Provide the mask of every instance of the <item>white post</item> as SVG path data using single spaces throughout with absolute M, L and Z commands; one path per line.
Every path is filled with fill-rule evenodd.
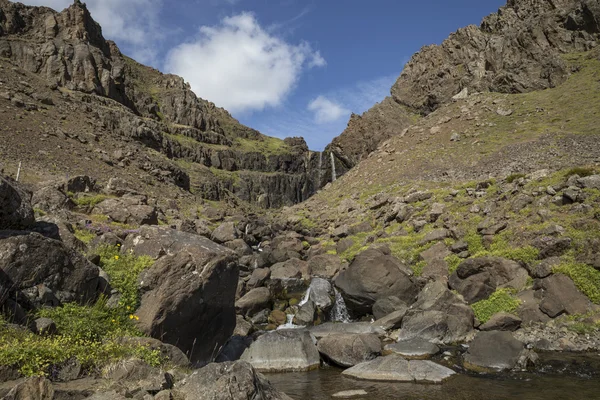
M 19 161 L 18 169 L 16 177 L 16 181 L 18 182 L 20 177 L 21 167 L 22 163 L 20 162 Z

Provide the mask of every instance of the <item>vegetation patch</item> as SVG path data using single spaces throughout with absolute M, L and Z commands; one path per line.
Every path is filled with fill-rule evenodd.
M 79 240 L 87 245 L 88 244 L 97 236 L 96 233 L 93 232 L 88 229 L 82 229 L 76 228 L 74 231 L 74 236 Z
M 499 289 L 491 295 L 488 299 L 482 300 L 471 305 L 472 309 L 474 310 L 475 316 L 481 323 L 486 323 L 495 313 L 502 312 L 512 313 L 516 311 L 520 305 L 520 300 L 514 296 L 513 291 L 503 288 L 504 289 Z
M 0 319 L 0 365 L 15 366 L 25 376 L 49 375 L 54 370 L 69 360 L 77 359 L 86 373 L 96 372 L 108 363 L 132 357 L 139 357 L 151 365 L 156 366 L 166 362 L 161 356 L 159 351 L 137 344 L 122 343 L 119 338 L 130 336 L 144 336 L 133 324 L 137 317 L 133 314 L 139 303 L 139 295 L 137 287 L 137 278 L 140 272 L 153 263 L 151 258 L 120 254 L 118 247 L 107 247 L 100 249 L 101 265 L 111 278 L 111 285 L 122 294 L 117 307 L 108 308 L 105 299 L 101 299 L 93 305 L 66 304 L 61 307 L 41 309 L 35 317 L 44 317 L 53 319 L 59 332 L 54 335 L 45 334 L 37 335 L 28 331 L 13 328 Z
M 75 196 L 69 193 L 69 196 L 74 203 L 79 207 L 87 208 L 91 209 L 106 199 L 113 198 L 113 196 L 104 195 L 104 194 L 89 195 L 79 196 Z
M 515 181 L 526 177 L 526 175 L 522 173 L 516 173 L 510 175 L 506 178 L 506 182 L 508 183 L 512 183 Z
M 451 254 L 445 258 L 446 263 L 448 264 L 448 268 L 449 274 L 452 274 L 464 260 L 457 255 L 455 254 Z
M 110 277 L 111 281 L 111 286 L 118 291 L 121 295 L 118 309 L 121 310 L 121 314 L 127 317 L 134 310 L 138 308 L 140 299 L 137 280 L 140 273 L 151 266 L 154 262 L 153 258 L 146 256 L 138 257 L 132 254 L 121 254 L 119 246 L 105 246 L 98 249 L 97 252 L 101 257 L 100 266 Z

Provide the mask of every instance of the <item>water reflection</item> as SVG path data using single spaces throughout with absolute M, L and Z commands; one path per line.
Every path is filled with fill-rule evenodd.
M 405 383 L 390 383 L 359 381 L 344 377 L 339 369 L 329 367 L 320 370 L 303 373 L 268 374 L 267 378 L 280 390 L 284 392 L 295 400 L 330 400 L 332 394 L 344 390 L 363 389 L 369 394 L 361 399 L 388 400 L 506 400 L 510 399 L 529 400 L 547 400 L 556 399 L 567 400 L 600 399 L 600 381 L 596 379 L 586 379 L 571 375 L 543 375 L 523 373 L 498 376 L 477 376 L 459 375 L 442 385 L 428 385 Z

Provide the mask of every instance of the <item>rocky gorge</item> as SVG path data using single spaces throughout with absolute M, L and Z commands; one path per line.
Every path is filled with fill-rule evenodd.
M 595 398 L 600 344 L 600 146 L 596 114 L 600 103 L 599 3 L 591 0 L 513 0 L 478 26 L 461 29 L 440 46 L 428 46 L 411 59 L 388 98 L 361 117 L 353 116 L 346 131 L 322 153 L 309 151 L 303 138 L 273 139 L 240 124 L 226 111 L 196 97 L 182 79 L 145 67 L 121 54 L 79 0 L 62 12 L 0 0 L 0 64 L 2 123 L 4 175 L 0 180 L 0 395 L 7 399 L 219 399 L 434 398 L 447 399 L 520 397 Z M 22 159 L 27 167 L 16 181 L 10 167 Z

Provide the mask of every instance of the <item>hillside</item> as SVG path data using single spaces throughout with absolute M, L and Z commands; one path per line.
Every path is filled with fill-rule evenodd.
M 440 45 L 425 46 L 410 59 L 391 91 L 391 98 L 384 101 L 385 106 L 377 105 L 360 117 L 352 117 L 347 129 L 327 147 L 350 167 L 368 156 L 381 143 L 393 136 L 401 134 L 410 125 L 409 121 L 416 115 L 426 116 L 458 99 L 463 99 L 474 93 L 518 94 L 555 87 L 563 83 L 574 70 L 564 54 L 587 52 L 596 46 L 600 27 L 597 16 L 600 12 L 598 2 L 593 0 L 581 1 L 512 0 L 497 12 L 485 18 L 479 27 L 473 25 L 460 29 L 451 35 Z M 471 113 L 486 112 L 479 105 L 467 102 Z
M 123 55 L 114 43 L 103 39 L 101 27 L 93 20 L 84 4 L 77 1 L 59 14 L 48 8 L 29 7 L 3 0 L 0 4 L 0 54 L 2 65 L 2 107 L 9 111 L 1 116 L 4 141 L 1 154 L 6 172 L 15 173 L 19 161 L 24 165 L 24 176 L 29 182 L 83 174 L 102 180 L 111 175 L 123 175 L 140 185 L 157 180 L 173 184 L 184 190 L 207 200 L 225 200 L 230 192 L 244 201 L 265 208 L 294 204 L 309 197 L 320 185 L 316 180 L 319 155 L 309 151 L 304 140 L 292 138 L 285 140 L 268 137 L 239 123 L 225 110 L 195 96 L 183 79 L 142 65 Z

